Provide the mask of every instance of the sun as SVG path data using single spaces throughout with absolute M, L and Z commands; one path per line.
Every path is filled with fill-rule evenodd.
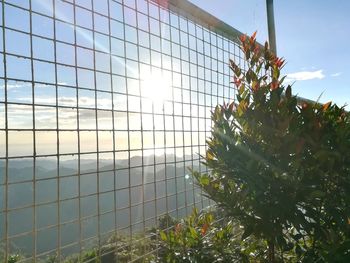
M 162 74 L 159 72 L 153 72 L 146 79 L 145 78 L 141 84 L 141 88 L 142 96 L 151 99 L 155 105 L 156 106 L 162 106 L 166 100 L 171 100 L 172 96 L 171 82 L 172 82 L 171 78 Z

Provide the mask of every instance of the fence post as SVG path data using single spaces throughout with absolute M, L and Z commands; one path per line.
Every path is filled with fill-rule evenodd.
M 274 15 L 273 0 L 266 0 L 267 14 L 268 30 L 269 40 L 269 44 L 271 49 L 277 57 L 276 39 L 275 28 Z

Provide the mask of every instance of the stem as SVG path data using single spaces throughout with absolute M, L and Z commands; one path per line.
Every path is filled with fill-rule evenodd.
M 275 263 L 275 248 L 274 243 L 273 241 L 269 241 L 268 244 L 268 259 L 270 263 Z

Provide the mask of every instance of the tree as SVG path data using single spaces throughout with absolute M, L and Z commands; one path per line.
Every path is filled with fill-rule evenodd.
M 326 257 L 332 257 L 336 254 L 349 259 L 350 173 L 350 118 L 344 107 L 340 108 L 330 102 L 323 105 L 318 103 L 299 103 L 297 97 L 292 95 L 292 86 L 283 84 L 285 77 L 279 77 L 285 61 L 275 56 L 269 49 L 267 43 L 261 48 L 256 41 L 256 33 L 249 37 L 241 36 L 241 45 L 248 67 L 246 71 L 230 60 L 230 66 L 234 74 L 233 81 L 237 89 L 237 103 L 233 102 L 216 107 L 212 115 L 213 126 L 211 136 L 207 141 L 208 148 L 204 162 L 210 172 L 206 174 L 192 172 L 199 184 L 210 198 L 220 207 L 224 209 L 228 217 L 235 218 L 244 229 L 242 240 L 252 235 L 259 240 L 265 241 L 268 247 L 266 257 L 269 262 L 283 261 L 285 252 L 291 251 L 297 254 L 299 258 L 307 262 L 328 262 Z

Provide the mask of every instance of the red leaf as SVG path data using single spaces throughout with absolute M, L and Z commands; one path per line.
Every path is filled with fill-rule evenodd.
M 278 88 L 279 84 L 280 83 L 276 80 L 272 82 L 271 83 L 271 90 L 274 90 Z
M 244 34 L 245 35 L 241 35 L 240 38 L 240 39 L 243 44 L 246 40 L 246 37 L 248 37 Z
M 210 226 L 206 223 L 205 223 L 202 228 L 201 231 L 202 236 L 204 236 L 206 233 L 209 227 Z
M 258 53 L 260 50 L 259 46 L 256 46 L 254 50 L 254 53 L 257 54 L 258 54 Z
M 229 106 L 229 109 L 232 113 L 234 111 L 235 107 L 235 105 L 233 101 Z
M 253 44 L 256 39 L 256 36 L 257 32 L 256 30 L 250 38 L 250 44 Z
M 323 105 L 323 111 L 326 111 L 328 109 L 332 102 L 331 101 Z
M 175 227 L 175 233 L 178 234 L 181 230 L 182 229 L 181 224 L 178 223 Z
M 259 82 L 253 81 L 252 86 L 253 91 L 257 91 L 260 87 Z
M 276 57 L 274 60 L 274 64 L 279 68 L 281 68 L 285 61 L 286 60 L 284 60 L 281 58 Z
M 233 82 L 238 88 L 241 84 L 242 80 L 241 79 L 236 77 L 235 75 L 234 78 L 234 82 Z
M 257 31 L 255 31 L 251 37 L 253 39 L 255 39 L 257 34 Z

